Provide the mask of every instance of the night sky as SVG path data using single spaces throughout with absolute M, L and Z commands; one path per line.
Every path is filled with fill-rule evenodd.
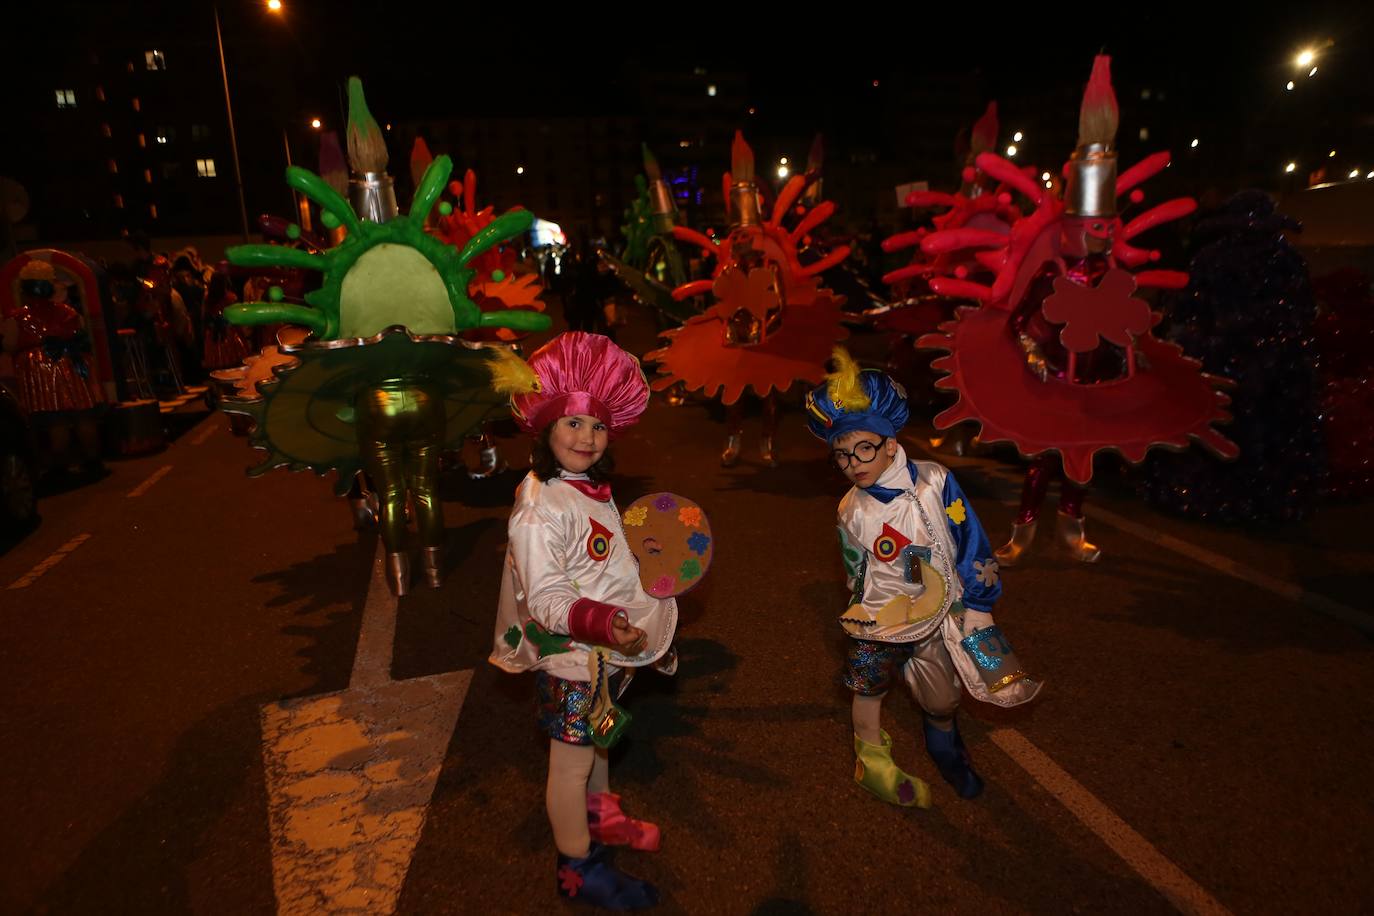
M 947 4 L 934 14 L 915 4 L 888 8 L 853 3 L 854 14 L 823 13 L 788 18 L 783 4 L 647 4 L 643 7 L 566 4 L 555 6 L 384 3 L 377 0 L 287 0 L 284 20 L 269 14 L 258 0 L 221 1 L 227 53 L 238 80 L 248 67 L 279 84 L 282 104 L 327 110 L 333 87 L 352 72 L 363 76 L 376 109 L 398 119 L 453 115 L 614 113 L 625 108 L 627 62 L 746 71 L 759 109 L 791 130 L 872 98 L 872 81 L 961 76 L 978 81 L 990 98 L 1015 90 L 1085 81 L 1094 52 L 1110 52 L 1119 85 L 1163 78 L 1186 90 L 1186 105 L 1201 114 L 1262 117 L 1283 100 L 1283 82 L 1295 74 L 1292 58 L 1301 47 L 1335 41 L 1321 58 L 1320 92 L 1308 92 L 1302 111 L 1332 108 L 1374 122 L 1374 7 L 1367 3 L 1165 4 Z M 38 53 L 71 53 L 83 24 L 98 32 L 205 34 L 213 52 L 209 4 L 184 0 L 178 3 L 48 3 L 17 13 L 16 33 L 25 36 L 17 58 Z M 652 24 L 637 9 L 656 11 Z

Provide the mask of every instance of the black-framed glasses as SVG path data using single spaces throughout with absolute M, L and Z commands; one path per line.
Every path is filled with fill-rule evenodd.
M 871 463 L 876 457 L 880 449 L 889 437 L 883 435 L 878 442 L 862 441 L 857 444 L 852 451 L 837 449 L 832 450 L 831 459 L 840 469 L 847 469 L 853 461 L 862 464 Z

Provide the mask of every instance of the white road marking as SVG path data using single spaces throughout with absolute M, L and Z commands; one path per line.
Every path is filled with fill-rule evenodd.
M 172 470 L 172 465 L 164 465 L 152 474 L 135 488 L 125 495 L 129 498 L 136 498 L 142 495 L 168 473 Z
M 203 444 L 217 432 L 221 428 L 215 418 L 210 418 L 208 427 L 197 435 L 190 443 L 193 446 L 199 446 Z
M 372 573 L 364 606 L 358 642 L 349 687 L 362 687 L 390 682 L 395 632 L 399 601 L 390 591 L 386 581 L 385 563 L 385 549 L 382 539 L 378 537 Z
M 270 704 L 262 708 L 263 754 L 268 792 L 274 887 L 281 916 L 310 916 L 322 912 L 364 912 L 386 916 L 394 911 L 422 831 L 430 800 L 473 674 L 471 669 L 399 681 L 390 680 L 398 602 L 386 584 L 383 543 L 378 539 L 349 687 L 337 693 Z
M 63 560 L 69 554 L 93 536 L 88 533 L 83 533 L 73 538 L 18 579 L 7 586 L 7 590 L 21 589 L 27 587 Z
M 1159 531 L 1091 503 L 1084 514 L 1095 521 L 1101 521 L 1136 537 L 1185 556 L 1197 562 L 1288 599 L 1325 615 L 1345 622 L 1367 633 L 1374 633 L 1374 616 L 1245 565 L 1223 555 Z
M 323 913 L 393 914 L 424 825 L 428 806 L 472 676 L 469 670 L 363 687 L 352 687 L 337 693 L 272 704 L 262 707 L 263 755 L 268 793 L 274 886 L 280 915 L 307 916 Z
M 1014 728 L 996 728 L 988 736 L 1039 784 L 1057 798 L 1065 808 L 1098 837 L 1118 856 L 1182 913 L 1230 916 L 1227 909 L 1063 769 Z

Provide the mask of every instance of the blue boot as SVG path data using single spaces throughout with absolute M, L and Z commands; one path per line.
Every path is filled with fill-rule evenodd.
M 941 730 L 928 718 L 924 718 L 923 725 L 927 751 L 944 779 L 954 788 L 959 796 L 965 799 L 973 799 L 982 793 L 984 786 L 983 781 L 974 771 L 967 751 L 958 731 L 957 724 L 952 722 L 950 731 Z
M 610 862 L 609 847 L 593 841 L 586 857 L 575 858 L 561 854 L 557 856 L 556 884 L 558 895 L 611 910 L 630 910 L 651 907 L 658 903 L 658 893 L 653 885 L 619 871 Z

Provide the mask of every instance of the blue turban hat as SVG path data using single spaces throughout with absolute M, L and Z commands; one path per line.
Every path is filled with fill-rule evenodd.
M 831 444 L 839 437 L 857 431 L 869 431 L 885 437 L 894 437 L 907 422 L 909 414 L 905 389 L 888 376 L 875 370 L 861 370 L 844 349 L 836 346 L 833 357 L 838 370 L 827 375 L 827 380 L 807 395 L 808 425 L 813 434 Z

